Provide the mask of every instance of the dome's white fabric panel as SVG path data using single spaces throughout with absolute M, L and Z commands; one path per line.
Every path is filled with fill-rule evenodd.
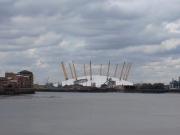
M 92 80 L 90 80 L 90 76 L 86 76 L 78 77 L 78 80 L 82 79 L 86 79 L 89 81 L 81 83 L 81 85 L 86 86 L 91 86 L 92 83 L 95 83 L 96 87 L 101 87 L 101 85 L 105 83 L 107 80 L 107 76 L 93 75 L 92 78 Z M 133 83 L 123 80 L 119 80 L 119 78 L 110 77 L 108 77 L 112 79 L 112 81 L 115 81 L 117 86 L 119 85 L 128 86 L 132 86 L 133 84 Z M 62 82 L 62 86 L 69 85 L 73 85 L 75 80 L 76 79 L 70 79 Z

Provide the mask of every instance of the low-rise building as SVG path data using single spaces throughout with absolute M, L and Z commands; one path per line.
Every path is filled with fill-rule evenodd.
M 5 73 L 5 77 L 0 77 L 0 87 L 1 89 L 6 88 L 32 88 L 33 86 L 33 73 L 29 71 L 25 70 L 22 71 L 18 73 L 7 72 Z

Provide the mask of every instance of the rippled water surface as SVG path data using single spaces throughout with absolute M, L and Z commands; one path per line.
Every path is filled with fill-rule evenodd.
M 0 96 L 0 135 L 180 135 L 180 94 L 138 94 L 116 93 L 37 93 L 33 95 L 11 96 Z

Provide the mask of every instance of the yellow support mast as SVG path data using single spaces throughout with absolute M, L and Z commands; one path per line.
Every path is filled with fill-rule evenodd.
M 86 78 L 87 80 L 86 68 L 86 64 L 84 64 L 84 75 Z
M 108 67 L 107 76 L 107 80 L 108 80 L 110 68 L 110 61 L 109 59 Z
M 75 64 L 72 62 L 73 66 L 74 73 L 75 77 L 75 80 L 77 80 L 77 76 Z
M 116 77 L 118 66 L 118 64 L 116 64 L 114 75 L 114 77 Z
M 92 80 L 92 72 L 91 63 L 91 59 L 90 61 L 90 80 Z
M 126 80 L 127 72 L 129 67 L 129 63 L 127 63 L 125 67 L 123 78 L 123 80 Z
M 71 65 L 69 62 L 69 66 L 71 73 L 72 79 L 74 79 L 74 76 Z
M 63 71 L 65 80 L 68 80 L 68 77 L 67 72 L 65 66 L 63 62 L 61 62 L 61 64 Z
M 124 69 L 126 64 L 124 61 L 121 71 L 120 76 L 120 80 L 124 79 L 122 78 L 124 73 Z
M 100 64 L 100 77 L 102 74 L 102 64 Z
M 126 76 L 125 80 L 127 80 L 129 76 L 130 71 L 132 66 L 132 63 L 130 63 L 129 66 Z

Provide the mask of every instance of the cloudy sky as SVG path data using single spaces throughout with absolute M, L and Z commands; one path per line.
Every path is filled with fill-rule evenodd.
M 122 63 L 125 61 L 133 62 L 133 66 L 130 78 L 133 82 L 168 82 L 174 77 L 175 78 L 180 75 L 180 0 L 0 0 L 0 63 L 1 61 L 0 72 L 2 77 L 6 71 L 11 71 L 16 72 L 23 69 L 27 69 L 33 71 L 35 75 L 35 81 L 39 83 L 45 83 L 49 77 L 49 81 L 57 82 L 63 80 L 63 75 L 61 71 L 60 64 L 61 61 L 69 62 L 73 60 L 77 63 L 86 63 L 91 59 L 95 63 L 107 63 L 109 59 L 113 64 Z

